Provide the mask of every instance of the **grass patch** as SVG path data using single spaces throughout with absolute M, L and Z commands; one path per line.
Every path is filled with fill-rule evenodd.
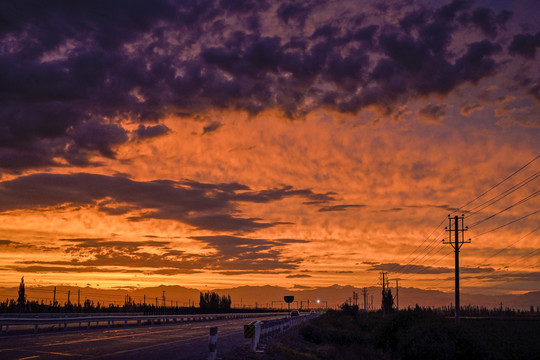
M 245 353 L 233 355 L 223 359 L 284 360 L 298 359 L 303 360 L 344 359 L 342 360 L 383 359 L 421 360 L 426 359 L 448 360 L 459 359 L 486 359 L 491 360 L 516 359 L 540 359 L 540 319 L 520 318 L 463 319 L 460 325 L 456 325 L 453 319 L 445 317 L 429 310 L 417 308 L 398 312 L 385 317 L 379 314 L 345 311 L 330 311 L 281 335 L 270 342 L 263 353 Z

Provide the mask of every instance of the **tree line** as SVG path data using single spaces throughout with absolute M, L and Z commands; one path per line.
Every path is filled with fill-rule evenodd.
M 220 295 L 215 292 L 200 292 L 200 296 L 199 307 L 192 306 L 160 306 L 157 304 L 138 303 L 128 295 L 125 296 L 123 305 L 117 304 L 110 304 L 106 305 L 86 298 L 82 304 L 71 302 L 69 291 L 67 301 L 63 303 L 59 303 L 54 296 L 54 301 L 47 303 L 43 301 L 28 300 L 25 288 L 24 277 L 22 277 L 19 287 L 17 300 L 8 298 L 4 301 L 0 301 L 0 312 L 5 313 L 55 313 L 72 312 L 95 313 L 101 312 L 112 313 L 118 313 L 129 312 L 149 314 L 195 314 L 205 312 L 226 312 L 231 310 L 232 301 L 229 295 Z M 235 309 L 235 311 L 246 312 L 250 312 L 254 310 L 242 309 Z

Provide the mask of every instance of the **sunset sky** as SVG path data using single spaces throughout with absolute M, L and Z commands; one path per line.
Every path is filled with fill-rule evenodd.
M 448 291 L 453 288 L 454 259 L 451 246 L 442 244 L 448 214 L 464 215 L 471 243 L 461 248 L 462 286 L 465 292 L 522 292 L 540 289 L 540 21 L 540 3 L 535 0 L 509 1 L 274 1 L 270 0 L 38 1 L 17 0 L 0 3 L 0 286 L 17 286 L 22 275 L 29 286 L 64 284 L 105 288 L 154 286 L 161 284 L 216 288 L 267 284 L 299 289 L 333 285 L 374 286 L 383 270 L 406 286 Z

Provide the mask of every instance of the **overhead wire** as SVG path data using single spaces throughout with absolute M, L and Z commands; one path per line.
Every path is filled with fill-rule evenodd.
M 490 259 L 509 249 L 513 247 L 518 243 L 529 236 L 530 235 L 534 233 L 540 229 L 540 225 L 533 230 L 522 237 L 516 241 L 512 243 L 506 247 L 499 250 L 495 253 L 485 258 L 478 262 L 479 263 L 481 264 Z
M 505 178 L 490 188 L 467 203 L 459 208 L 459 209 L 455 211 L 457 212 L 464 208 L 488 193 L 508 180 L 521 171 L 540 158 L 540 154 L 534 158 Z
M 540 171 L 534 174 L 529 176 L 525 179 L 514 185 L 488 200 L 467 211 L 472 215 L 478 213 L 488 207 L 527 185 L 532 181 L 539 177 Z M 497 183 L 456 210 L 451 213 L 459 212 L 510 179 L 540 158 L 540 154 Z M 531 194 L 497 213 L 479 221 L 470 226 L 471 227 L 478 225 L 535 197 L 540 193 L 540 191 L 536 191 L 535 193 Z M 392 270 L 399 269 L 399 272 L 406 272 L 408 266 L 412 268 L 412 263 L 418 259 L 418 263 L 433 251 L 434 247 L 419 260 L 419 255 L 412 259 L 405 265 L 398 265 L 393 267 Z M 500 229 L 531 216 L 540 211 L 532 213 L 503 225 L 490 230 L 474 237 L 475 238 Z M 445 255 L 437 260 L 438 261 L 430 266 L 426 266 L 413 275 L 403 279 L 407 279 L 419 273 L 423 273 L 449 255 L 454 251 L 450 251 Z M 429 238 L 438 227 L 442 225 L 443 221 L 430 234 L 408 257 L 412 256 Z M 435 240 L 433 240 L 425 247 L 425 252 L 432 246 Z M 442 250 L 442 246 L 438 251 L 431 255 L 428 259 L 434 256 Z
M 405 261 L 418 251 L 429 239 L 438 228 L 443 224 L 446 219 L 443 219 L 429 234 L 422 242 L 422 243 L 415 248 L 410 254 L 405 257 L 404 261 Z M 409 265 L 412 261 L 413 261 L 419 256 L 418 254 L 415 258 L 411 259 L 408 263 L 404 265 L 396 264 L 387 270 L 390 272 L 394 271 L 396 268 Z M 433 239 L 432 242 L 431 242 L 427 245 L 425 250 L 427 250 L 433 242 Z
M 509 267 L 514 264 L 518 262 L 522 262 L 538 254 L 540 254 L 540 249 L 533 249 L 533 250 L 526 254 L 516 259 L 510 263 L 506 264 L 506 267 Z M 515 270 L 509 271 L 502 274 L 506 277 L 510 275 L 515 275 L 521 273 L 523 269 L 530 269 L 530 266 L 525 266 L 519 268 Z M 467 279 L 464 279 L 464 283 L 467 283 L 468 285 L 481 283 L 485 281 L 483 281 L 477 277 L 472 281 L 467 281 Z M 534 266 L 539 266 L 540 264 L 540 263 L 539 263 Z M 496 281 L 503 281 L 502 279 L 500 280 L 493 280 Z M 489 286 L 485 286 L 486 288 L 490 288 Z
M 486 234 L 493 232 L 510 225 L 529 217 L 536 214 L 540 212 L 540 209 L 521 217 L 517 219 L 515 219 L 507 223 L 489 230 L 477 235 L 475 235 L 475 238 L 478 238 Z
M 471 217 L 477 214 L 481 211 L 501 200 L 507 196 L 513 193 L 531 182 L 539 177 L 540 177 L 540 171 L 534 174 L 523 180 L 519 183 L 511 187 L 497 195 L 471 209 L 467 210 L 469 217 Z M 483 207 L 479 209 L 479 207 Z
M 388 268 L 388 271 L 394 271 L 397 267 L 401 272 L 407 268 L 407 267 L 412 266 L 411 264 L 422 255 L 422 252 L 417 255 L 417 256 L 410 260 L 407 264 L 403 265 L 397 265 L 392 268 L 392 270 Z M 426 255 L 425 251 L 426 252 L 429 248 L 429 253 L 434 249 L 435 245 L 439 239 L 441 234 L 439 234 L 425 247 L 424 252 L 424 256 L 417 261 L 419 261 L 423 259 Z M 442 223 L 437 226 L 439 227 Z
M 540 195 L 540 190 L 537 190 L 537 191 L 520 200 L 515 203 L 496 213 L 489 216 L 470 225 L 469 224 L 469 228 L 472 228 L 484 222 L 493 218 L 498 215 L 511 209 L 528 201 L 534 198 L 539 195 Z

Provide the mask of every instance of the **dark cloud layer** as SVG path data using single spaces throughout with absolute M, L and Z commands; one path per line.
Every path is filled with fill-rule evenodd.
M 452 273 L 455 271 L 453 268 L 443 267 L 438 267 L 419 265 L 412 264 L 406 265 L 395 263 L 382 263 L 378 264 L 372 264 L 368 271 L 391 271 L 396 273 L 409 274 L 439 274 Z M 495 269 L 488 267 L 460 267 L 460 271 L 463 273 L 490 273 L 495 271 Z
M 121 176 L 109 176 L 81 173 L 68 175 L 56 174 L 35 174 L 0 183 L 0 212 L 19 209 L 30 209 L 53 208 L 64 206 L 94 206 L 99 210 L 111 215 L 124 215 L 133 221 L 148 219 L 161 219 L 181 221 L 196 228 L 216 231 L 249 232 L 287 222 L 270 223 L 258 218 L 244 218 L 238 216 L 235 204 L 240 202 L 266 203 L 290 197 L 299 197 L 310 200 L 324 198 L 328 201 L 333 199 L 325 194 L 317 194 L 308 189 L 295 189 L 288 187 L 258 191 L 253 191 L 246 186 L 236 183 L 209 184 L 192 181 L 177 182 L 166 180 L 158 180 L 146 182 L 135 181 Z
M 197 254 L 171 248 L 175 244 L 168 241 L 143 241 L 139 242 L 114 240 L 102 238 L 72 238 L 62 239 L 64 252 L 72 259 L 55 261 L 21 261 L 11 267 L 22 272 L 99 272 L 108 271 L 112 268 L 120 272 L 156 274 L 169 275 L 195 273 L 203 271 L 216 271 L 222 274 L 231 275 L 242 273 L 248 273 L 281 272 L 296 269 L 302 260 L 298 258 L 287 258 L 282 256 L 281 249 L 289 242 L 308 242 L 301 240 L 290 240 L 284 239 L 272 240 L 242 237 L 216 235 L 218 236 L 203 236 L 191 238 L 205 245 L 205 250 L 211 250 L 206 254 Z M 153 248 L 152 253 L 144 249 Z
M 402 100 L 433 94 L 445 95 L 464 83 L 474 84 L 492 75 L 502 66 L 495 56 L 509 46 L 500 40 L 512 13 L 476 6 L 468 1 L 455 0 L 437 8 L 403 6 L 394 23 L 380 24 L 380 20 L 392 6 L 358 4 L 346 13 L 337 12 L 325 1 L 290 2 L 230 0 L 178 1 L 173 0 L 90 2 L 21 0 L 0 3 L 0 168 L 16 171 L 30 168 L 59 165 L 59 158 L 78 166 L 91 165 L 91 155 L 115 158 L 117 147 L 132 138 L 144 139 L 167 134 L 169 130 L 156 122 L 165 115 L 195 114 L 215 107 L 247 111 L 253 114 L 274 107 L 290 118 L 299 117 L 316 108 L 325 107 L 344 112 L 355 112 L 367 106 L 376 105 L 389 111 Z M 504 34 L 512 40 L 507 52 L 529 58 L 534 58 L 539 34 Z M 460 31 L 474 31 L 476 38 L 456 49 L 453 40 Z M 122 120 L 140 122 L 141 126 L 131 135 L 123 126 Z M 212 122 L 204 128 L 205 133 L 215 131 L 219 126 Z M 270 32 L 264 22 L 280 23 Z M 312 31 L 308 23 L 318 25 Z
M 321 212 L 328 212 L 345 211 L 348 209 L 361 208 L 365 207 L 368 205 L 356 204 L 336 204 L 338 205 L 333 205 L 321 207 L 318 211 Z

